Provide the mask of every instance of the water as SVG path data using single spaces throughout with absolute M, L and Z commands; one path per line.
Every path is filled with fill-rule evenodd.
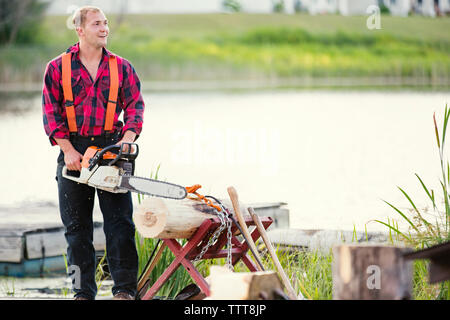
M 386 200 L 402 208 L 410 207 L 396 186 L 404 188 L 421 208 L 430 205 L 414 174 L 418 173 L 425 182 L 439 194 L 440 170 L 432 117 L 435 111 L 440 123 L 450 93 L 423 92 L 299 91 L 260 91 L 241 93 L 216 92 L 198 93 L 148 93 L 143 96 L 147 104 L 143 133 L 137 141 L 140 147 L 136 175 L 149 176 L 161 163 L 160 178 L 184 186 L 202 184 L 201 193 L 227 198 L 227 186 L 234 186 L 243 202 L 287 202 L 290 213 L 290 225 L 294 228 L 364 229 L 366 222 L 372 219 L 400 218 L 397 214 L 381 200 Z M 44 133 L 41 116 L 40 95 L 27 100 L 12 101 L 26 110 L 16 113 L 6 112 L 1 108 L 0 144 L 2 155 L 0 206 L 5 207 L 45 202 L 58 203 L 55 176 L 58 147 L 51 147 Z M 368 223 L 368 230 L 387 230 L 376 223 Z

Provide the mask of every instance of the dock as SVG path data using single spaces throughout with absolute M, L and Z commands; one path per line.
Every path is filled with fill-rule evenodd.
M 40 203 L 28 204 L 18 207 L 0 207 L 0 275 L 12 277 L 39 277 L 66 272 L 66 254 L 67 246 L 64 234 L 64 227 L 61 221 L 56 203 Z M 289 227 L 289 210 L 285 208 L 286 202 L 274 202 L 272 203 L 253 203 L 248 205 L 253 207 L 258 215 L 273 217 L 272 229 Z M 93 212 L 94 227 L 93 244 L 99 258 L 103 256 L 106 244 L 103 228 L 102 215 L 97 203 Z
M 64 234 L 64 228 L 61 221 L 57 205 L 53 203 L 35 203 L 12 208 L 0 207 L 0 275 L 15 277 L 41 277 L 57 273 L 66 273 L 66 262 L 65 257 L 67 246 Z M 259 216 L 270 216 L 274 221 L 267 231 L 272 244 L 284 247 L 288 247 L 295 250 L 300 249 L 327 251 L 331 249 L 333 245 L 341 244 L 342 242 L 353 243 L 363 242 L 382 243 L 387 241 L 387 234 L 370 232 L 370 233 L 336 230 L 307 230 L 290 228 L 289 221 L 289 210 L 286 202 L 270 202 L 266 203 L 248 203 Z M 94 247 L 100 259 L 103 255 L 106 244 L 103 228 L 102 215 L 96 203 L 93 214 L 94 226 Z
M 66 254 L 67 246 L 64 234 L 64 228 L 61 221 L 57 205 L 52 203 L 34 203 L 16 207 L 0 207 L 0 275 L 12 277 L 41 277 L 52 274 L 62 273 L 66 273 Z M 103 232 L 103 225 L 100 212 L 97 207 L 94 211 L 94 248 L 99 255 L 103 253 L 105 249 L 106 240 Z

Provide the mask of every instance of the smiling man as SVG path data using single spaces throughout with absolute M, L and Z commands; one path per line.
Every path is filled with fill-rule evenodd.
M 77 171 L 81 169 L 80 162 L 85 151 L 90 146 L 105 147 L 109 145 L 135 141 L 142 129 L 144 106 L 139 79 L 132 65 L 125 59 L 105 49 L 109 33 L 108 22 L 103 12 L 98 7 L 87 6 L 79 8 L 74 14 L 73 22 L 79 39 L 78 43 L 68 48 L 66 52 L 49 62 L 44 75 L 42 108 L 44 127 L 52 145 L 61 147 L 57 162 L 57 171 L 56 178 L 58 186 L 60 215 L 65 228 L 65 236 L 68 244 L 67 253 L 69 266 L 80 273 L 73 276 L 75 299 L 95 299 L 97 288 L 95 280 L 96 261 L 93 243 L 93 223 L 92 216 L 96 189 L 84 184 L 79 184 L 62 176 L 62 169 L 65 164 L 68 170 Z M 132 218 L 133 205 L 130 193 L 113 193 L 97 190 L 97 194 L 103 217 L 107 251 L 107 261 L 114 284 L 112 291 L 115 299 L 130 300 L 136 296 L 138 260 L 135 244 L 135 228 Z M 118 119 L 123 111 L 123 122 Z

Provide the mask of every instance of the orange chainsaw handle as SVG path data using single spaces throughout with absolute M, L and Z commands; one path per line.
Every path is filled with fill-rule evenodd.
M 90 146 L 85 152 L 82 159 L 81 166 L 84 168 L 88 168 L 90 165 L 89 160 L 93 158 L 96 154 L 102 150 L 103 149 L 95 146 Z M 108 151 L 103 154 L 102 158 L 108 160 L 112 160 L 116 158 L 118 154 L 115 154 L 109 151 Z
M 137 157 L 139 153 L 139 148 L 137 144 L 133 143 L 124 142 L 120 145 L 111 145 L 106 147 L 102 149 L 95 147 L 89 152 L 94 152 L 94 148 L 96 148 L 94 155 L 88 160 L 88 169 L 91 170 L 97 164 L 100 159 L 112 159 L 108 164 L 110 167 L 114 164 L 120 159 L 125 158 L 130 161 L 134 161 Z M 119 151 L 118 155 L 109 151 L 112 150 L 117 150 Z M 127 151 L 125 151 L 125 146 L 129 147 Z

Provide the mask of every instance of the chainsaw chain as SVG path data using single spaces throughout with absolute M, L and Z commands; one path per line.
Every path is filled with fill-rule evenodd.
M 234 271 L 232 263 L 232 256 L 231 252 L 232 246 L 231 240 L 232 236 L 231 227 L 232 225 L 232 221 L 227 214 L 228 210 L 224 207 L 222 203 L 218 202 L 221 208 L 221 212 L 215 208 L 214 209 L 215 214 L 217 215 L 221 223 L 219 228 L 217 228 L 207 243 L 193 261 L 196 262 L 200 260 L 210 247 L 216 243 L 218 238 L 225 228 L 227 228 L 227 250 L 226 267 L 232 271 Z

